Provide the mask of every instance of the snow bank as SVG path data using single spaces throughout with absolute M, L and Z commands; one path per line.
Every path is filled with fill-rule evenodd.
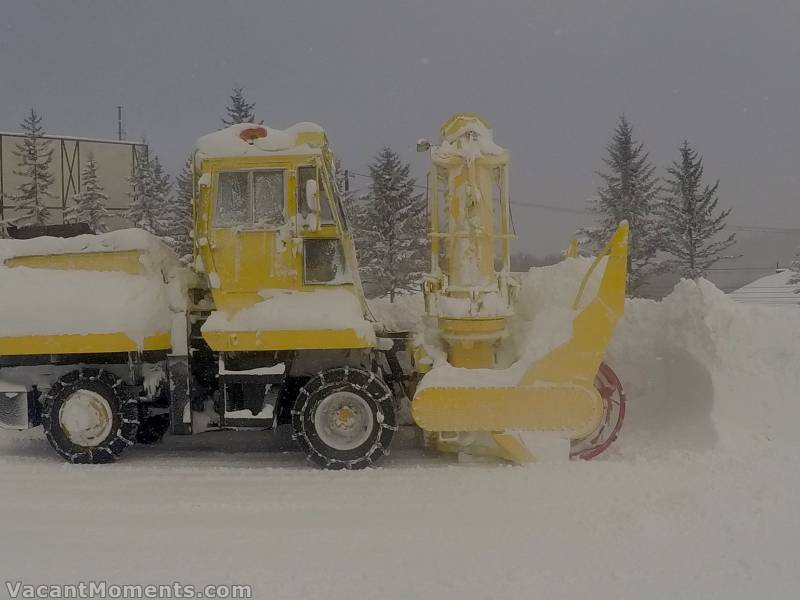
M 730 293 L 729 297 L 738 302 L 754 304 L 778 305 L 800 305 L 800 284 L 788 284 L 797 274 L 787 269 L 758 279 Z
M 800 307 L 771 307 L 736 303 L 707 280 L 680 282 L 671 295 L 659 302 L 639 299 L 629 300 L 609 350 L 608 361 L 618 373 L 626 389 L 629 402 L 626 424 L 623 428 L 623 445 L 630 441 L 637 448 L 653 447 L 658 453 L 666 448 L 707 449 L 719 443 L 725 446 L 746 444 L 758 438 L 796 445 L 800 439 L 800 341 Z
M 236 124 L 221 130 L 210 133 L 198 139 L 196 161 L 198 168 L 203 159 L 212 158 L 269 155 L 276 152 L 282 153 L 309 154 L 319 153 L 319 148 L 315 148 L 305 143 L 300 143 L 300 135 L 305 134 L 324 134 L 323 128 L 312 122 L 300 122 L 284 130 L 277 129 L 255 124 Z M 249 143 L 241 138 L 240 134 L 244 129 L 261 127 L 267 131 L 266 137 L 253 139 Z
M 345 289 L 322 289 L 311 292 L 297 292 L 286 290 L 262 290 L 263 301 L 233 314 L 222 311 L 214 311 L 203 326 L 202 331 L 248 331 L 295 330 L 354 329 L 359 336 L 370 342 L 374 342 L 375 336 L 373 324 L 365 319 L 360 302 L 353 293 Z

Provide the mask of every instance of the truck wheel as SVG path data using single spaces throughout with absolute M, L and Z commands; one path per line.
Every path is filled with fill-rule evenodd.
M 93 464 L 113 462 L 126 447 L 133 444 L 136 438 L 139 423 L 137 400 L 126 392 L 123 381 L 111 373 L 96 369 L 84 369 L 71 372 L 61 377 L 42 398 L 42 423 L 47 439 L 56 451 L 70 463 Z
M 397 426 L 396 415 L 391 391 L 386 384 L 372 373 L 363 370 L 345 367 L 323 371 L 307 383 L 300 391 L 292 411 L 293 425 L 293 438 L 299 442 L 311 462 L 326 469 L 361 469 L 374 464 L 387 454 Z

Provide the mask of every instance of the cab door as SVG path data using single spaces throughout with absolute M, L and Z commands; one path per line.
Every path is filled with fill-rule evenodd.
M 224 297 L 229 308 L 240 308 L 260 301 L 259 291 L 273 286 L 276 273 L 276 241 L 286 224 L 287 170 L 279 168 L 265 168 L 244 170 L 225 170 L 217 173 L 210 240 L 215 276 L 210 279 L 216 295 Z

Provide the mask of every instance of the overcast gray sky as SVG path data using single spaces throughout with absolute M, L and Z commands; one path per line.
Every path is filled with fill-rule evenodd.
M 265 1 L 3 0 L 0 42 L 0 130 L 15 131 L 30 105 L 42 112 L 48 132 L 83 136 L 116 137 L 116 105 L 124 104 L 129 138 L 145 136 L 169 167 L 176 171 L 198 136 L 217 127 L 232 85 L 242 85 L 266 124 L 282 128 L 302 119 L 323 124 L 344 166 L 363 173 L 372 155 L 383 145 L 393 145 L 423 178 L 425 158 L 414 154 L 418 137 L 435 137 L 439 124 L 455 111 L 478 111 L 494 125 L 496 141 L 512 151 L 512 199 L 579 209 L 594 192 L 605 144 L 621 112 L 627 116 L 659 167 L 668 163 L 685 137 L 705 156 L 707 176 L 721 179 L 720 202 L 734 207 L 732 222 L 800 228 L 800 0 L 421 0 Z M 515 207 L 518 247 L 541 253 L 560 249 L 585 216 Z

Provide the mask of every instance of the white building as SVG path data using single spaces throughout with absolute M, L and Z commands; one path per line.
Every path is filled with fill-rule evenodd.
M 788 285 L 789 281 L 796 273 L 786 269 L 756 280 L 730 293 L 729 296 L 737 302 L 770 305 L 800 305 L 800 284 Z

